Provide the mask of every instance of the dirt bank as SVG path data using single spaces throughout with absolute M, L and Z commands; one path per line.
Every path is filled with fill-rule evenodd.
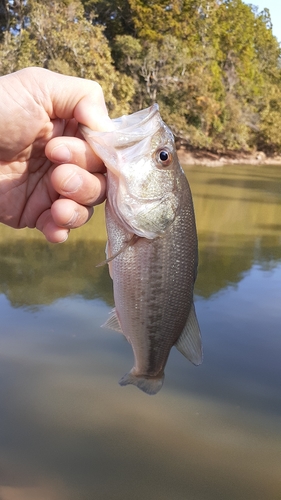
M 189 150 L 182 147 L 177 151 L 180 163 L 187 165 L 203 165 L 211 167 L 215 167 L 230 164 L 273 165 L 281 165 L 281 155 L 272 156 L 268 156 L 264 153 L 259 151 L 254 153 L 240 152 L 214 153 L 204 150 Z

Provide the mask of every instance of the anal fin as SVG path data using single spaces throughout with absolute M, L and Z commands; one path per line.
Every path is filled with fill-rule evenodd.
M 190 361 L 195 365 L 199 365 L 202 363 L 203 357 L 201 335 L 200 329 L 196 315 L 194 304 L 192 304 L 189 315 L 185 326 L 179 338 L 175 344 L 175 347 Z
M 113 309 L 110 314 L 110 315 L 109 319 L 100 327 L 111 329 L 123 334 L 123 331 L 119 320 L 115 309 Z

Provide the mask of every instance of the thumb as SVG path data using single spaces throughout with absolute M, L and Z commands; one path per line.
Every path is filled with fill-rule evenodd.
M 42 103 L 51 118 L 69 119 L 74 118 L 79 122 L 93 130 L 102 131 L 106 131 L 111 129 L 111 121 L 108 115 L 103 92 L 101 86 L 95 81 L 60 74 L 41 68 L 29 68 L 25 71 L 31 70 L 34 74 L 33 77 L 36 81 L 38 86 L 41 86 L 44 90 L 43 101 Z

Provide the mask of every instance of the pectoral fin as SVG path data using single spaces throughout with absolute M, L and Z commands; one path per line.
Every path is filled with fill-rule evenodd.
M 109 256 L 109 254 L 106 259 L 100 263 L 96 265 L 96 267 L 100 267 L 106 264 L 108 264 L 119 255 L 124 252 L 127 248 L 132 246 L 138 241 L 140 237 L 138 235 L 134 234 L 130 240 L 124 243 L 124 245 L 114 254 Z
M 203 359 L 201 336 L 200 329 L 196 315 L 194 304 L 192 304 L 188 319 L 182 333 L 179 338 L 175 344 L 175 347 L 190 361 L 194 364 L 198 365 L 202 363 L 202 357 Z
M 111 258 L 111 252 L 110 245 L 109 241 L 107 241 L 105 251 L 106 256 L 106 260 L 108 263 L 108 268 L 109 274 L 112 280 L 113 280 L 113 269 L 111 260 L 107 260 Z
M 123 331 L 115 309 L 113 309 L 110 314 L 110 316 L 108 320 L 102 325 L 100 326 L 102 327 L 111 329 L 123 334 Z

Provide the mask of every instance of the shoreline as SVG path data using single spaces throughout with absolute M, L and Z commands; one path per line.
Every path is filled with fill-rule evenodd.
M 206 150 L 187 149 L 181 146 L 177 151 L 177 153 L 180 163 L 187 165 L 203 165 L 209 167 L 218 167 L 226 165 L 265 165 L 270 165 L 281 166 L 281 155 L 271 156 L 267 156 L 264 152 L 258 151 L 254 153 L 239 152 L 213 153 Z

